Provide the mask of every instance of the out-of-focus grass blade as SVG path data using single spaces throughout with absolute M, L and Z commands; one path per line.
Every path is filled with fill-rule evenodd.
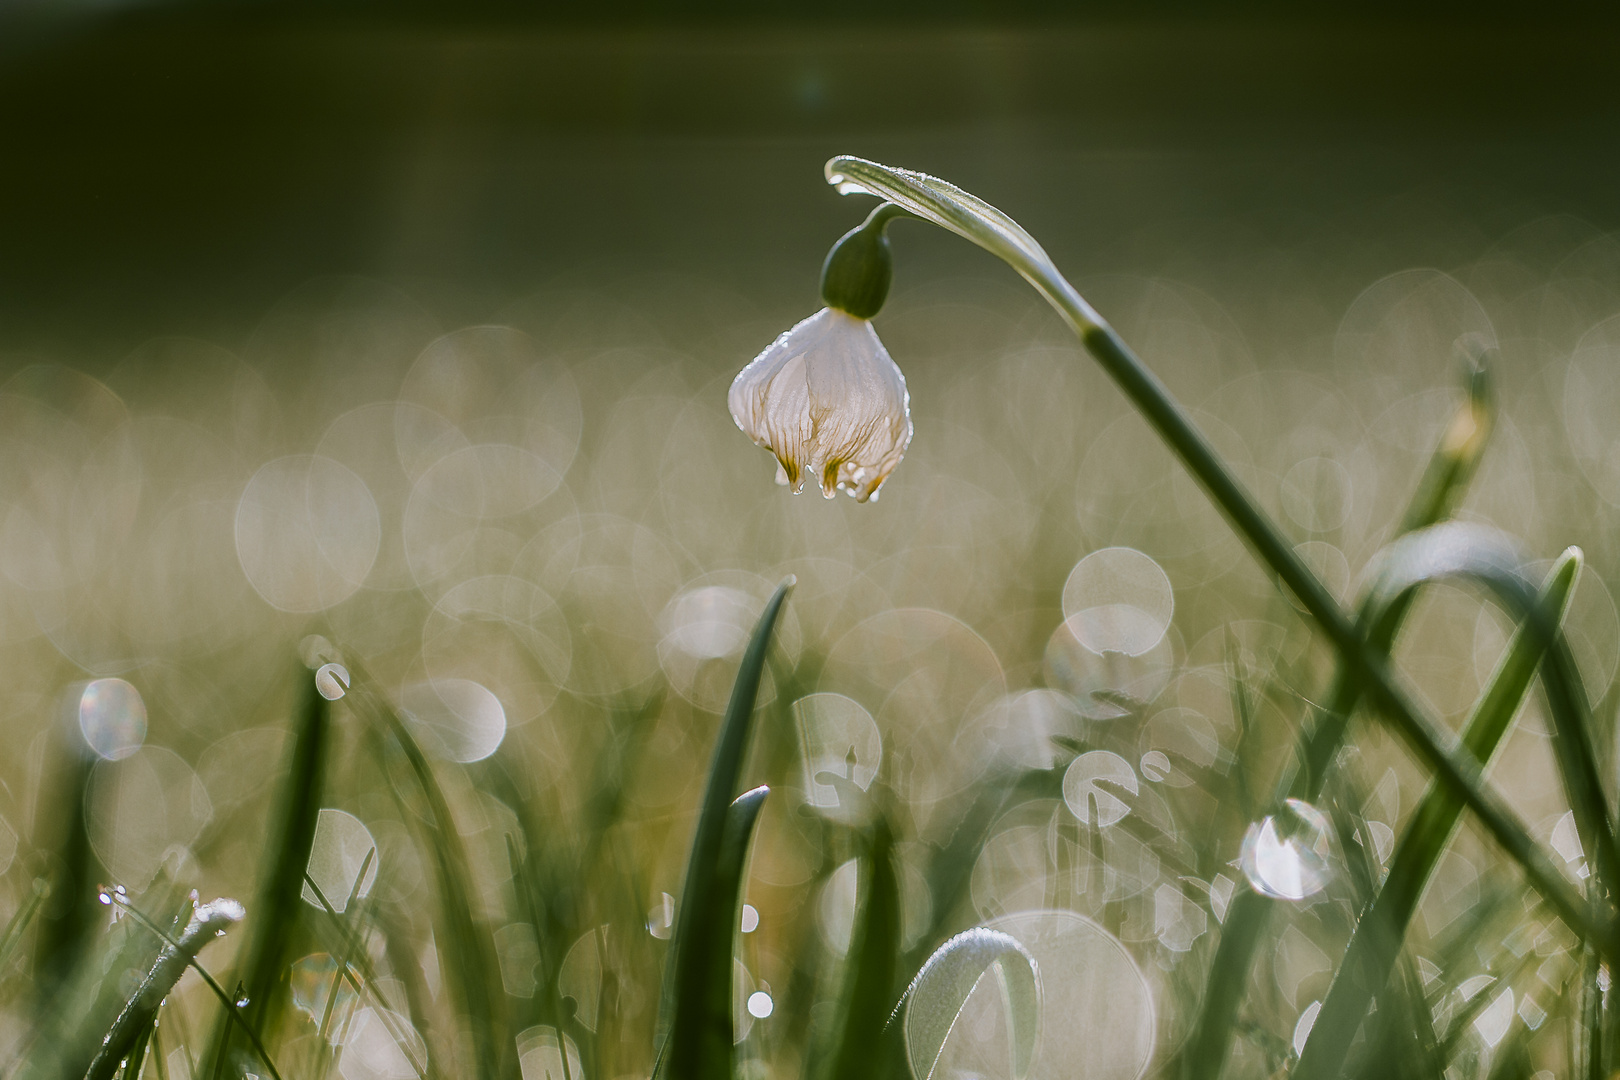
M 902 1025 L 907 1057 L 915 1080 L 932 1080 L 946 1040 L 978 982 L 993 965 L 997 970 L 1007 1006 L 1012 1048 L 1011 1075 L 1017 1080 L 1026 1077 L 1033 1060 L 1040 1022 L 1040 996 L 1035 961 L 1017 940 L 1004 933 L 980 927 L 956 935 L 935 951 L 904 994 L 889 1023 Z
M 665 1060 L 670 1080 L 731 1080 L 733 1049 L 733 946 L 738 927 L 744 874 L 750 839 L 769 789 L 761 786 L 738 797 L 728 809 L 706 907 L 697 919 L 682 921 L 683 939 L 676 954 L 674 1025 L 669 1035 Z
M 1479 525 L 1449 522 L 1404 537 L 1379 553 L 1383 568 L 1374 591 L 1392 597 L 1428 582 L 1446 578 L 1473 579 L 1491 592 L 1514 617 L 1525 619 L 1525 628 L 1542 642 L 1541 675 L 1554 730 L 1552 746 L 1585 852 L 1612 895 L 1620 891 L 1620 854 L 1594 748 L 1590 708 L 1567 642 L 1558 632 L 1556 623 L 1538 607 L 1536 586 L 1524 576 L 1519 555 L 1501 532 Z
M 353 677 L 352 697 L 403 756 L 425 806 L 427 820 L 407 810 L 405 816 L 426 831 L 446 936 L 441 950 L 469 1024 L 477 1077 L 483 1080 L 506 1076 L 514 1065 L 515 1047 L 505 1035 L 504 1017 L 497 1012 L 501 984 L 493 951 L 493 942 L 474 917 L 470 889 L 474 880 L 467 855 L 447 800 L 424 752 L 357 656 L 344 657 Z M 395 797 L 408 806 L 396 787 Z
M 347 981 L 358 996 L 371 999 L 376 1014 L 419 1079 L 424 1080 L 429 1075 L 427 1063 L 417 1061 L 410 1048 L 410 1040 L 394 1019 L 391 1007 L 377 995 L 378 976 L 359 933 L 349 928 L 343 917 L 332 905 L 313 878 L 306 875 L 305 883 L 315 895 L 339 937 L 341 954 L 336 955 L 337 963 L 323 1018 L 319 1026 L 320 1035 L 324 1040 L 334 1014 L 340 982 Z M 345 907 L 346 912 L 355 912 L 359 891 L 375 852 L 372 848 L 363 861 Z M 351 968 L 359 968 L 361 975 L 357 978 Z
M 884 1025 L 893 1008 L 902 929 L 899 884 L 893 859 L 893 834 L 886 818 L 877 816 L 866 858 L 862 860 L 858 920 L 851 937 L 848 964 L 838 1002 L 837 1030 L 825 1073 L 817 1073 L 817 1080 L 863 1080 L 888 1076 L 903 1060 L 893 1049 L 898 1040 L 884 1040 Z
M 26 902 L 21 906 L 8 923 L 4 935 L 0 937 L 0 977 L 4 974 L 18 946 L 41 909 L 49 890 L 48 883 L 42 878 L 36 878 Z
M 301 893 L 318 820 L 328 756 L 330 704 L 317 690 L 313 673 L 300 670 L 300 710 L 292 742 L 289 770 L 272 815 L 273 831 L 268 843 L 269 865 L 254 910 L 253 932 L 239 971 L 248 1002 L 243 1008 L 249 1025 L 263 1032 L 273 1019 L 277 989 L 285 970 L 290 940 L 303 903 Z M 217 1079 L 223 1074 L 229 1058 L 233 1029 L 226 1018 L 215 1040 L 207 1075 Z
M 715 747 L 689 859 L 671 945 L 674 976 L 665 982 L 669 993 L 660 1011 L 671 1023 L 670 1034 L 660 1052 L 660 1068 L 669 1070 L 675 1080 L 695 1080 L 706 1075 L 700 1069 L 704 1060 L 701 1018 L 708 1005 L 702 996 L 692 997 L 681 975 L 687 968 L 683 952 L 693 952 L 694 975 L 707 963 L 712 940 L 711 925 L 721 901 L 716 890 L 720 883 L 723 844 L 742 769 L 757 696 L 774 626 L 794 581 L 791 577 L 778 586 L 761 613 L 741 661 Z M 731 972 L 728 965 L 723 971 L 728 996 Z M 724 939 L 729 945 L 732 926 L 728 921 Z M 728 1076 L 730 1047 L 726 1047 Z
M 1231 901 L 1209 974 L 1198 1020 L 1181 1054 L 1182 1072 L 1186 1080 L 1215 1080 L 1224 1068 L 1238 1009 L 1244 999 L 1253 953 L 1263 935 L 1274 901 L 1251 890 L 1243 890 Z M 1433 525 L 1446 517 L 1473 477 L 1492 429 L 1494 416 L 1491 369 L 1481 355 L 1471 357 L 1465 381 L 1466 395 L 1431 454 L 1424 473 L 1402 519 L 1401 533 Z M 1340 658 L 1327 698 L 1314 723 L 1301 733 L 1294 764 L 1281 776 L 1274 801 L 1280 806 L 1290 797 L 1312 802 L 1318 797 L 1329 765 L 1342 743 L 1350 715 L 1361 700 L 1361 686 L 1350 664 Z M 1387 636 L 1368 638 L 1371 644 L 1385 652 L 1410 605 L 1410 594 L 1384 615 Z M 1358 626 L 1368 632 L 1373 615 L 1367 598 L 1358 610 Z
M 1382 889 L 1359 921 L 1293 1074 L 1301 1080 L 1336 1076 L 1374 995 L 1384 986 L 1402 946 L 1409 921 L 1461 815 L 1463 803 L 1445 787 L 1436 783 L 1423 800 L 1395 849 Z M 1483 763 L 1490 761 L 1522 703 L 1547 648 L 1544 637 L 1527 625 L 1517 632 L 1462 734 L 1463 744 Z M 1536 605 L 1555 627 L 1565 610 L 1581 565 L 1580 553 L 1572 548 L 1564 554 L 1550 573 Z
M 86 794 L 94 760 L 80 746 L 61 747 L 61 761 L 46 801 L 67 811 L 47 824 L 53 834 L 47 842 L 57 855 L 36 938 L 35 963 L 37 992 L 34 999 L 41 1027 L 52 1026 L 60 1020 L 53 1008 L 58 992 L 67 987 L 87 950 L 96 920 L 95 882 L 104 875 L 91 845 L 86 810 Z
M 1497 1050 L 1487 1080 L 1530 1080 L 1535 1071 L 1528 1049 L 1530 1030 L 1521 1023 L 1515 1022 L 1505 1040 Z

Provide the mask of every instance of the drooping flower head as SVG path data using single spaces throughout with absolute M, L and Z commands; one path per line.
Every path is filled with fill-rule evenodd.
M 861 503 L 871 498 L 900 461 L 912 435 L 907 387 L 903 376 L 867 320 L 829 306 L 802 321 L 782 335 L 736 376 L 727 399 L 736 424 L 758 444 L 773 451 L 779 463 L 778 481 L 800 493 L 807 477 L 814 477 L 828 499 L 842 488 Z
M 913 433 L 906 382 L 869 322 L 886 298 L 892 265 L 884 229 L 888 220 L 904 212 L 886 203 L 835 245 L 823 266 L 822 294 L 829 305 L 785 332 L 735 377 L 727 401 L 736 424 L 758 444 L 772 451 L 779 464 L 777 480 L 799 494 L 807 477 L 813 477 L 828 499 L 841 489 L 864 504 L 899 463 Z

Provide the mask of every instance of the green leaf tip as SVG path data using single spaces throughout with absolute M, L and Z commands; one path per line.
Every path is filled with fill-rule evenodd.
M 791 576 L 777 586 L 760 615 L 742 659 L 718 737 L 691 850 L 671 943 L 672 973 L 660 1011 L 670 1024 L 658 1071 L 672 1080 L 731 1080 L 731 954 L 748 845 L 769 788 L 757 787 L 736 796 L 760 683 L 774 627 L 794 582 Z

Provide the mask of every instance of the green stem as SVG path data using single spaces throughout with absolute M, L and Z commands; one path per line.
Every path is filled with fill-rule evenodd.
M 1500 846 L 1522 867 L 1531 883 L 1565 922 L 1611 960 L 1620 960 L 1620 949 L 1608 920 L 1595 918 L 1582 897 L 1571 888 L 1500 797 L 1488 787 L 1478 761 L 1460 751 L 1455 736 L 1417 707 L 1319 579 L 1304 565 L 1280 531 L 1234 477 L 1207 440 L 1159 380 L 1058 271 L 1039 244 L 1012 219 L 984 201 L 935 178 L 849 157 L 836 157 L 826 164 L 827 179 L 843 192 L 863 191 L 896 203 L 996 254 L 1035 287 L 1071 326 L 1084 345 L 1190 471 L 1263 564 L 1292 591 L 1332 643 L 1369 700 L 1395 727 L 1410 747 L 1479 819 Z

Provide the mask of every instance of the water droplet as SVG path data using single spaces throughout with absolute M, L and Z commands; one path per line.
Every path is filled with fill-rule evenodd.
M 759 922 L 759 913 L 752 905 L 745 903 L 742 908 L 741 923 L 741 932 L 750 933 L 757 929 Z
M 762 1019 L 770 1016 L 774 1008 L 774 1003 L 771 995 L 763 991 L 756 991 L 747 998 L 747 1008 L 750 1015 L 758 1019 Z
M 1329 823 L 1321 812 L 1301 800 L 1289 799 L 1283 811 L 1250 826 L 1242 845 L 1240 860 L 1241 869 L 1251 886 L 1262 895 L 1278 899 L 1302 900 L 1323 891 L 1330 877 Z
M 98 900 L 104 905 L 112 905 L 112 900 L 108 892 L 103 890 L 98 893 Z
M 238 1008 L 246 1007 L 249 1004 L 250 998 L 244 994 L 239 996 L 235 999 L 235 1003 Z
M 647 925 L 648 931 L 654 937 L 665 941 L 670 937 L 673 926 L 673 897 L 666 892 L 661 894 L 660 902 L 652 907 L 648 912 Z
M 326 663 L 315 672 L 315 681 L 318 692 L 327 700 L 337 700 L 343 697 L 350 684 L 350 675 L 346 668 L 336 663 Z

